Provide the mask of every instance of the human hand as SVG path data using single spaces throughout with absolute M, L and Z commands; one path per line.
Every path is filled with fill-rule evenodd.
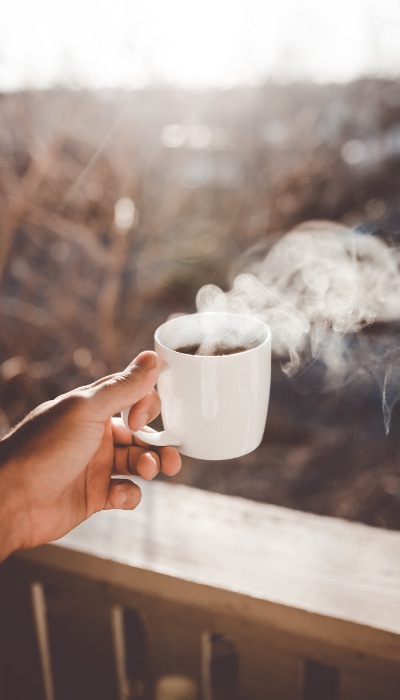
M 128 422 L 133 429 L 138 429 L 156 417 L 160 410 L 160 400 L 154 388 L 160 369 L 159 359 L 155 352 L 142 352 L 123 372 L 104 377 L 87 386 L 78 388 L 36 408 L 0 442 L 0 561 L 17 549 L 31 547 L 59 538 L 97 511 L 113 508 L 133 509 L 140 503 L 141 495 L 139 487 L 127 479 L 111 479 L 112 475 L 128 476 L 139 475 L 147 480 L 153 478 L 160 470 L 168 476 L 176 475 L 181 466 L 180 456 L 173 447 L 155 449 L 136 441 L 120 420 L 111 416 L 133 403 Z

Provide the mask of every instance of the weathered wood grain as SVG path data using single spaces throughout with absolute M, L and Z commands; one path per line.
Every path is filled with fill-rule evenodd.
M 141 482 L 143 502 L 135 512 L 104 512 L 95 516 L 55 544 L 20 554 L 22 558 L 121 586 L 134 588 L 167 600 L 198 606 L 266 624 L 277 632 L 315 640 L 320 643 L 400 662 L 400 533 L 381 530 L 362 525 L 294 511 L 168 484 Z

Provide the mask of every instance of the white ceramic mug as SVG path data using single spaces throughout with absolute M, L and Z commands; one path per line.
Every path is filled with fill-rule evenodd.
M 128 426 L 129 406 L 121 414 L 125 425 L 134 435 L 151 446 L 175 445 L 183 455 L 206 460 L 219 460 L 235 458 L 253 451 L 261 442 L 265 426 L 269 401 L 271 374 L 271 333 L 269 327 L 260 320 L 241 314 L 222 313 L 202 313 L 178 317 L 168 321 L 159 327 L 155 334 L 155 350 L 163 362 L 157 386 L 162 406 L 161 414 L 165 430 L 161 432 L 151 432 L 146 430 L 132 431 Z M 212 345 L 221 335 L 225 346 L 251 348 L 232 354 L 210 355 L 187 354 L 176 350 L 181 347 L 201 344 Z

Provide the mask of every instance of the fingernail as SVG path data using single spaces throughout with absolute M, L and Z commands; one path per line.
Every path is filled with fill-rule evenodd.
M 159 468 L 157 462 L 154 458 L 152 454 L 149 451 L 147 454 L 146 452 L 146 456 L 150 457 L 152 461 L 154 464 L 154 472 L 151 474 L 149 478 L 153 478 L 158 474 L 159 470 Z
M 145 352 L 138 355 L 137 358 L 130 364 L 133 364 L 147 370 L 151 369 L 155 366 L 157 361 L 157 355 L 153 352 Z
M 128 493 L 124 490 L 121 490 L 119 494 L 119 497 L 120 507 L 123 507 L 127 502 L 129 497 Z
M 143 412 L 139 414 L 137 421 L 137 426 L 136 430 L 139 430 L 143 428 L 150 420 L 150 414 L 147 412 Z

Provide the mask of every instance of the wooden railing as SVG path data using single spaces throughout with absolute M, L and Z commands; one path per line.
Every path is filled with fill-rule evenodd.
M 400 534 L 379 529 L 163 483 L 142 483 L 143 502 L 135 512 L 101 512 L 57 543 L 13 556 L 0 567 L 0 700 L 131 700 L 135 699 L 262 700 L 400 700 Z

